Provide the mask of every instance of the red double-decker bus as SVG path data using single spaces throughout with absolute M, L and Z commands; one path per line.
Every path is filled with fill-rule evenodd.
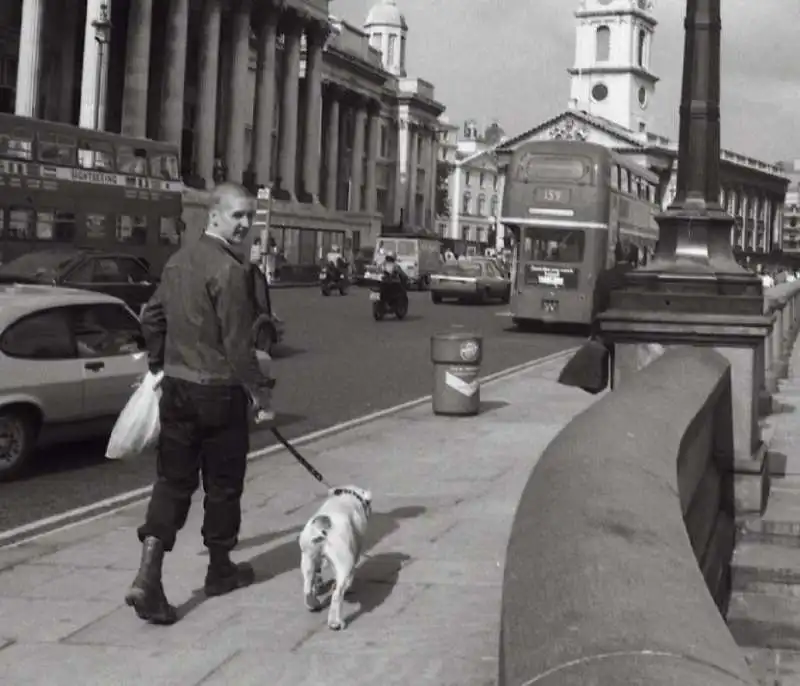
M 88 248 L 131 254 L 147 260 L 156 275 L 180 242 L 183 185 L 180 178 L 177 147 L 167 143 L 133 138 L 20 116 L 0 114 L 0 261 L 7 262 L 22 254 L 36 250 L 61 246 Z
M 537 323 L 591 324 L 595 317 L 606 305 L 608 274 L 622 265 L 633 267 L 653 252 L 659 234 L 654 218 L 658 207 L 658 176 L 600 145 L 573 141 L 541 141 L 522 145 L 512 153 L 506 177 L 501 222 L 515 238 L 512 274 L 511 317 L 516 324 Z

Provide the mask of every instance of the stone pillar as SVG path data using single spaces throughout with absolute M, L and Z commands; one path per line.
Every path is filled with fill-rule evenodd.
M 297 156 L 299 88 L 302 25 L 298 17 L 286 14 L 284 34 L 284 67 L 279 136 L 279 164 L 278 187 L 275 192 L 275 197 L 284 200 L 296 200 L 296 172 Z
M 380 115 L 380 109 L 378 103 L 372 102 L 369 109 L 368 130 L 366 177 L 365 191 L 366 197 L 366 211 L 373 215 L 377 210 L 377 160 L 379 153 L 381 124 Z
M 59 46 L 59 78 L 58 113 L 57 117 L 58 121 L 72 124 L 75 81 L 75 57 L 78 26 L 76 19 L 76 13 L 72 12 L 68 3 L 64 2 L 60 18 L 63 23 L 61 27 L 64 33 Z
M 160 138 L 181 148 L 184 115 L 184 93 L 186 76 L 186 50 L 188 39 L 189 0 L 169 0 L 169 5 L 165 46 L 163 91 L 161 101 Z
M 196 173 L 204 179 L 207 189 L 213 185 L 213 173 L 215 153 L 217 94 L 221 16 L 220 0 L 205 0 L 203 8 L 201 35 L 199 50 L 198 96 L 195 118 L 195 145 Z
M 432 146 L 432 141 L 427 130 L 426 135 L 423 139 L 423 144 L 421 164 L 424 171 L 424 185 L 422 191 L 423 198 L 422 207 L 422 213 L 420 225 L 426 228 L 429 224 L 428 216 L 430 204 L 430 179 L 432 174 L 430 158 Z
M 37 117 L 42 47 L 41 46 L 43 19 L 44 0 L 23 0 L 19 44 L 20 42 L 16 87 L 15 115 Z
M 258 51 L 256 77 L 256 90 L 251 159 L 256 176 L 256 184 L 267 186 L 272 180 L 272 138 L 274 126 L 276 87 L 277 32 L 278 12 L 272 6 L 267 6 L 258 27 Z
M 109 58 L 109 46 L 100 44 L 96 39 L 96 30 L 92 22 L 101 19 L 101 5 L 106 4 L 109 16 L 111 11 L 111 0 L 87 0 L 87 7 L 84 34 L 84 47 L 81 77 L 81 89 L 79 119 L 79 126 L 89 129 L 99 128 L 103 130 L 105 122 L 107 89 L 106 89 Z M 70 115 L 71 113 L 71 96 L 70 98 Z
M 133 0 L 130 5 L 123 95 L 121 132 L 125 135 L 142 138 L 146 137 L 147 123 L 147 101 L 152 21 L 152 0 Z
M 327 172 L 325 198 L 325 204 L 329 210 L 336 210 L 336 206 L 338 183 L 339 141 L 340 115 L 340 93 L 335 86 L 330 85 L 325 89 L 329 101 L 326 137 L 327 144 L 326 149 L 326 166 Z
M 231 106 L 228 115 L 228 123 L 225 154 L 225 162 L 228 173 L 228 180 L 240 184 L 243 180 L 245 129 L 246 121 L 250 119 L 247 109 L 252 107 L 253 103 L 247 99 L 250 50 L 250 17 L 252 6 L 252 0 L 237 0 L 232 13 L 231 73 L 230 88 L 227 97 Z
M 437 216 L 436 203 L 438 188 L 438 143 L 436 130 L 434 131 L 430 140 L 430 155 L 428 187 L 428 208 L 430 219 L 430 225 L 432 229 L 436 229 L 436 218 Z M 500 205 L 498 204 L 496 220 L 499 216 L 500 212 Z M 498 192 L 498 198 L 503 197 Z
M 416 202 L 419 159 L 419 131 L 418 127 L 412 125 L 409 137 L 410 143 L 409 167 L 407 223 L 413 227 L 417 224 Z
M 303 152 L 303 185 L 301 196 L 303 202 L 319 203 L 319 190 L 321 146 L 322 59 L 324 43 L 327 37 L 327 26 L 312 24 L 306 28 L 306 47 L 307 61 L 305 81 L 305 136 Z
M 350 199 L 348 211 L 362 212 L 362 188 L 364 180 L 365 129 L 367 117 L 366 103 L 360 99 L 355 102 L 354 117 L 354 134 L 351 155 Z

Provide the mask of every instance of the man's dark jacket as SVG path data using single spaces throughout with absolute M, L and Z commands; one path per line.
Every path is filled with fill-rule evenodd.
M 165 376 L 205 385 L 241 385 L 257 396 L 261 388 L 270 386 L 271 382 L 261 371 L 255 353 L 252 327 L 256 316 L 252 296 L 252 282 L 248 267 L 241 262 L 224 241 L 204 234 L 196 243 L 182 248 L 171 257 L 164 268 L 159 286 L 142 314 L 142 328 L 148 350 L 151 369 L 163 369 Z

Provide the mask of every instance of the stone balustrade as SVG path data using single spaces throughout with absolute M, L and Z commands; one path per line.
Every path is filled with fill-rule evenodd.
M 554 439 L 534 468 L 520 500 L 508 546 L 503 590 L 499 686 L 566 686 L 591 683 L 628 683 L 736 686 L 756 683 L 725 622 L 731 584 L 730 567 L 739 512 L 734 485 L 735 466 L 732 369 L 730 359 L 711 347 L 672 346 L 612 392 L 607 392 Z M 766 400 L 788 372 L 788 358 L 798 333 L 800 282 L 782 284 L 765 292 L 765 311 L 774 321 L 763 346 L 763 377 L 753 373 L 753 382 Z

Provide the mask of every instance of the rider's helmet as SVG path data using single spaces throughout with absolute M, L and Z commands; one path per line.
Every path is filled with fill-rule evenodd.
M 387 262 L 394 263 L 396 262 L 396 257 L 394 252 L 392 251 L 387 251 L 384 256 L 384 260 Z
M 339 246 L 335 244 L 331 246 L 331 251 L 335 253 L 339 253 L 340 251 L 340 246 Z

